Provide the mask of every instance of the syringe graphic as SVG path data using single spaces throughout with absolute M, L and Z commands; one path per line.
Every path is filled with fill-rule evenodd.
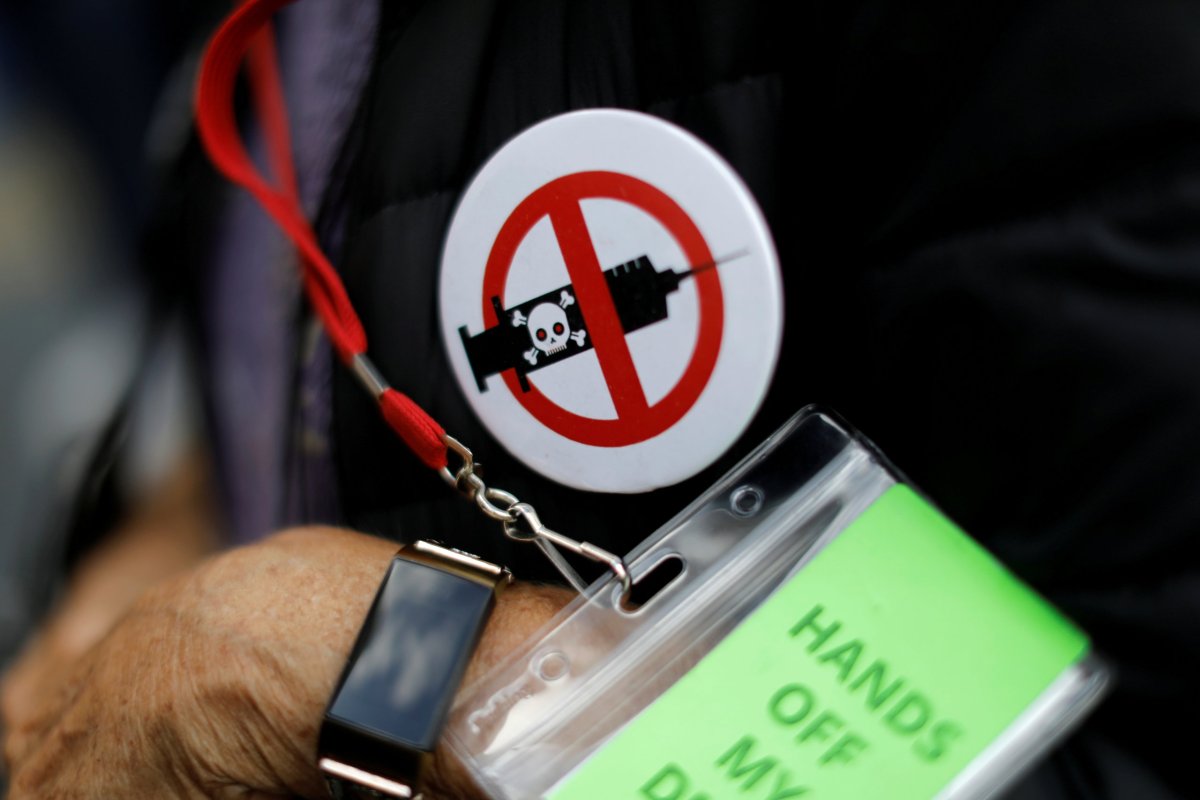
M 476 335 L 469 335 L 465 325 L 458 328 L 470 366 L 480 392 L 487 391 L 486 378 L 514 368 L 522 391 L 529 391 L 527 374 L 591 349 L 593 345 L 572 285 L 568 284 L 506 309 L 496 295 L 490 298 L 498 323 Z M 604 271 L 605 281 L 623 331 L 627 334 L 668 318 L 667 298 L 689 277 L 749 254 L 744 250 L 683 270 L 656 270 L 649 257 L 644 255 Z

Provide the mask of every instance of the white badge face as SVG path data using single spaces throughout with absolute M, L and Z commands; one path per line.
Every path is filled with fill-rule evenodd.
M 635 493 L 675 484 L 711 465 L 745 430 L 765 395 L 777 361 L 782 336 L 783 300 L 778 260 L 764 218 L 743 182 L 714 151 L 684 130 L 649 115 L 617 110 L 588 110 L 551 118 L 512 139 L 485 164 L 461 199 L 449 229 L 441 263 L 440 308 L 444 342 L 461 388 L 490 432 L 520 460 L 555 482 L 592 491 Z

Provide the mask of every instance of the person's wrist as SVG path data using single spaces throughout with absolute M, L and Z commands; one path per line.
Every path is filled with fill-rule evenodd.
M 469 664 L 460 693 L 481 678 L 539 630 L 575 597 L 575 593 L 565 587 L 521 582 L 516 582 L 501 596 Z M 434 800 L 449 798 L 468 800 L 487 797 L 477 787 L 466 769 L 446 746 L 443 740 L 433 755 L 420 787 L 424 797 Z
M 406 797 L 419 790 L 427 797 L 471 798 L 481 795 L 445 748 L 438 746 L 446 714 L 456 693 L 490 669 L 552 617 L 573 595 L 563 588 L 524 584 L 512 584 L 507 569 L 424 540 L 402 548 L 383 572 L 374 603 L 363 615 L 358 636 L 323 717 L 316 760 L 335 797 L 385 796 Z M 403 684 L 409 690 L 403 695 L 390 694 L 384 687 Z M 396 640 L 409 643 L 403 650 L 395 647 Z
M 317 736 L 323 712 L 379 582 L 398 546 L 394 542 L 344 529 L 322 526 L 303 526 L 280 531 L 258 543 L 218 555 L 189 577 L 186 593 L 201 612 L 205 630 L 216 644 L 231 646 L 227 653 L 202 655 L 189 678 L 197 706 L 204 708 L 209 724 L 184 733 L 188 740 L 185 750 L 200 758 L 195 770 L 209 783 L 242 784 L 244 777 L 266 767 L 292 796 L 325 797 L 324 783 L 316 767 Z M 210 732 L 240 730 L 252 720 L 264 763 L 251 766 L 240 761 L 222 762 L 230 753 Z

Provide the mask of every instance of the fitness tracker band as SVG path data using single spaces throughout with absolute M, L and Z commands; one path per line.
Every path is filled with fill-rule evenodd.
M 426 540 L 402 547 L 393 559 L 364 623 L 324 716 L 318 744 L 318 765 L 335 800 L 366 798 L 416 799 L 418 779 L 437 742 L 454 697 L 498 595 L 512 579 L 508 569 Z

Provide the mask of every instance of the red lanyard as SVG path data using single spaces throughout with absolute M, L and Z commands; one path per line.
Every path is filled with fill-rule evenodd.
M 533 507 L 501 489 L 488 488 L 476 471 L 470 450 L 455 440 L 413 400 L 388 385 L 366 356 L 367 342 L 364 329 L 340 278 L 325 254 L 303 210 L 297 190 L 286 111 L 271 25 L 271 16 L 294 0 L 247 0 L 217 29 L 205 52 L 196 89 L 195 114 L 200 137 L 212 162 L 229 180 L 249 190 L 298 249 L 305 292 L 343 362 L 376 399 L 385 420 L 419 458 L 490 517 L 502 523 L 506 534 L 514 540 L 535 542 L 568 580 L 581 592 L 586 586 L 557 550 L 557 546 L 606 565 L 621 583 L 623 599 L 629 597 L 631 577 L 622 559 L 601 548 L 569 538 L 542 525 Z M 233 103 L 235 84 L 242 62 L 248 59 L 255 109 L 278 186 L 271 185 L 256 169 L 239 134 Z M 463 460 L 456 473 L 448 470 L 448 449 Z
M 248 0 L 227 19 L 210 41 L 200 71 L 195 98 L 195 115 L 200 137 L 214 165 L 230 180 L 248 190 L 299 249 L 304 289 L 341 359 L 348 365 L 375 396 L 385 420 L 428 467 L 441 470 L 447 466 L 447 443 L 444 429 L 410 398 L 385 383 L 366 357 L 367 336 L 337 273 L 324 253 L 301 206 L 296 184 L 287 118 L 270 21 L 275 13 L 293 0 Z M 256 113 L 265 138 L 270 161 L 278 186 L 269 184 L 252 162 L 241 139 L 234 114 L 233 95 L 238 71 L 248 55 Z

